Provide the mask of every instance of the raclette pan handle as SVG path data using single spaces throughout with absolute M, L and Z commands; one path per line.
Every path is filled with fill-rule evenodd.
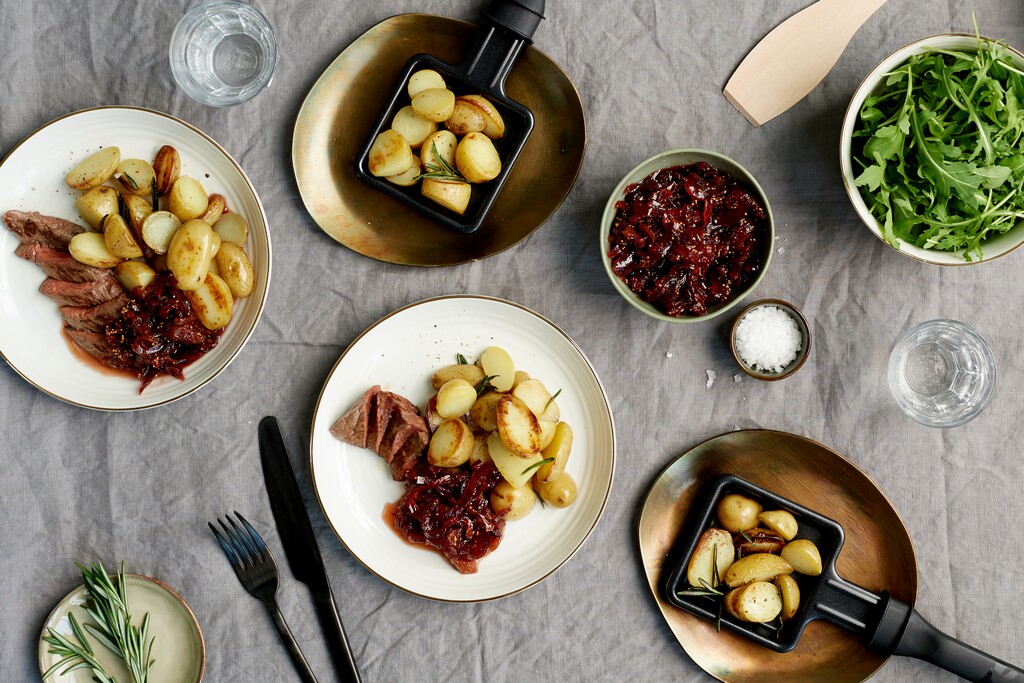
M 937 629 L 907 604 L 882 594 L 886 600 L 878 625 L 868 643 L 869 648 L 889 654 L 914 657 L 934 664 L 969 681 L 991 683 L 1024 683 L 1024 670 L 983 652 L 948 635 Z
M 504 82 L 523 48 L 532 41 L 533 34 L 543 18 L 545 0 L 493 0 L 482 15 L 479 29 L 466 58 L 456 68 L 468 82 L 484 89 L 504 94 Z

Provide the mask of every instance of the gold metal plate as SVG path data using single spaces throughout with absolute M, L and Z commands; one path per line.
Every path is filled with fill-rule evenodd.
M 531 45 L 521 53 L 506 82 L 507 95 L 533 111 L 536 126 L 481 229 L 470 235 L 457 234 L 360 181 L 354 173 L 354 158 L 388 97 L 405 62 L 416 53 L 428 53 L 450 64 L 461 61 L 477 27 L 471 24 L 438 16 L 409 14 L 392 17 L 374 26 L 343 51 L 314 84 L 301 107 L 294 129 L 292 155 L 294 172 L 303 201 L 312 218 L 328 235 L 359 254 L 390 263 L 420 266 L 453 265 L 485 258 L 516 244 L 542 225 L 564 200 L 574 183 L 582 164 L 586 142 L 586 127 L 580 94 L 557 64 Z
M 730 631 L 717 632 L 715 625 L 664 602 L 658 590 L 662 566 L 677 537 L 698 492 L 721 476 L 731 473 L 833 519 L 843 526 L 846 540 L 836 564 L 839 575 L 876 593 L 887 589 L 895 598 L 914 606 L 917 592 L 917 562 L 909 533 L 889 500 L 869 477 L 841 455 L 812 440 L 782 432 L 766 430 L 746 430 L 726 434 L 707 440 L 673 461 L 656 480 L 645 501 L 639 523 L 639 542 L 643 564 L 655 601 L 677 639 L 694 662 L 715 678 L 732 683 L 852 683 L 862 681 L 879 669 L 888 658 L 871 653 L 854 635 L 821 620 L 809 623 L 797 647 L 790 653 L 776 653 Z

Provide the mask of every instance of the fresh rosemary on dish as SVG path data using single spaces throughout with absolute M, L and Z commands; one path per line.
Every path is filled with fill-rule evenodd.
M 149 674 L 155 662 L 151 655 L 154 638 L 149 637 L 150 614 L 143 616 L 141 627 L 133 625 L 126 592 L 124 565 L 123 561 L 114 584 L 100 562 L 87 567 L 78 563 L 88 599 L 83 607 L 93 622 L 79 623 L 72 612 L 68 616 L 74 641 L 49 627 L 42 639 L 51 646 L 49 653 L 57 656 L 59 660 L 42 675 L 44 681 L 59 669 L 62 675 L 78 669 L 90 669 L 94 680 L 100 683 L 118 683 L 117 679 L 107 673 L 96 659 L 95 652 L 89 642 L 88 635 L 119 657 L 129 672 L 131 679 L 128 683 L 149 683 Z
M 425 166 L 425 172 L 417 176 L 414 180 L 427 179 L 433 179 L 441 181 L 454 182 L 468 182 L 464 176 L 454 167 L 445 160 L 443 156 L 439 153 L 435 143 L 431 143 L 431 150 L 433 158 L 436 163 L 427 163 Z

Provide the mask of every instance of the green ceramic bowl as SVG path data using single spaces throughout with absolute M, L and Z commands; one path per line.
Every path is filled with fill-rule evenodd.
M 764 276 L 771 259 L 774 243 L 774 221 L 770 205 L 762 189 L 753 176 L 737 162 L 721 154 L 701 149 L 677 149 L 660 153 L 644 161 L 632 169 L 619 183 L 611 194 L 605 208 L 602 219 L 599 245 L 605 270 L 617 292 L 633 306 L 649 316 L 669 323 L 695 323 L 714 318 L 734 306 L 754 290 Z M 697 163 L 701 160 L 734 177 L 757 197 L 765 208 L 768 218 L 768 234 L 760 249 L 761 269 L 750 284 L 727 301 L 712 308 L 702 316 L 668 316 L 640 298 L 613 272 L 608 254 L 608 239 L 612 222 L 615 215 L 615 203 L 625 198 L 625 187 L 642 180 L 653 172 L 663 168 Z

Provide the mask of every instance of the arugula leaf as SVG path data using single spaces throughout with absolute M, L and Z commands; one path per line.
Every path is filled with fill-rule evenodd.
M 1024 156 L 1018 151 L 1024 142 L 1024 71 L 1012 64 L 1009 50 L 1002 44 L 979 39 L 976 50 L 935 49 L 913 56 L 884 77 L 879 88 L 863 101 L 853 135 L 853 157 L 858 171 L 854 181 L 874 217 L 881 223 L 883 237 L 895 247 L 902 241 L 927 249 L 962 252 L 967 262 L 981 257 L 986 239 L 1013 229 L 1024 217 Z

